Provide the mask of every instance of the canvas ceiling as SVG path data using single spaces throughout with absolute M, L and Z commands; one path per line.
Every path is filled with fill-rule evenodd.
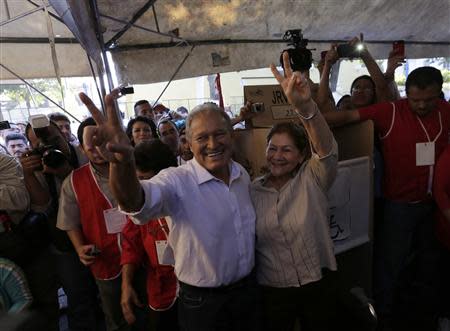
M 286 30 L 302 28 L 305 38 L 316 41 L 308 46 L 318 49 L 312 54 L 317 60 L 319 51 L 327 48 L 330 40 L 346 40 L 363 32 L 372 54 L 378 58 L 385 58 L 391 48 L 390 42 L 402 39 L 406 41 L 407 56 L 411 58 L 450 56 L 450 0 L 424 0 L 299 0 L 293 1 L 269 0 L 187 0 L 183 1 L 169 0 L 159 0 L 135 21 L 135 25 L 165 33 L 178 29 L 180 38 L 186 41 L 174 47 L 178 40 L 146 31 L 132 26 L 119 38 L 111 49 L 120 81 L 124 83 L 149 83 L 169 80 L 194 44 L 197 44 L 174 79 L 214 73 L 265 67 L 276 61 L 280 52 L 287 45 L 277 42 L 256 42 L 263 40 L 279 40 Z M 101 29 L 106 43 L 126 25 L 116 20 L 128 22 L 149 0 L 122 1 L 118 0 L 97 0 Z M 62 0 L 51 0 L 52 4 L 63 8 L 67 6 L 73 18 L 71 22 L 62 17 L 90 54 L 98 56 L 99 49 L 93 40 L 94 15 L 89 10 L 88 1 Z M 83 71 L 86 56 L 82 51 L 63 49 L 72 45 L 57 44 L 62 71 L 70 75 Z M 38 29 L 34 27 L 42 24 L 44 36 L 47 30 L 41 11 L 31 23 L 18 23 L 17 35 L 26 35 Z M 34 50 L 30 50 L 26 57 L 23 50 L 16 50 L 16 54 L 24 57 L 23 63 L 2 55 L 1 62 L 12 61 L 17 69 L 35 60 Z M 53 19 L 54 28 L 62 36 L 67 36 L 71 33 L 61 24 Z M 27 3 L 26 0 L 8 0 L 9 3 Z M 65 13 L 64 9 L 58 8 L 58 14 Z M 2 52 L 7 49 L 2 42 Z M 39 55 L 39 60 L 43 62 L 43 55 Z M 19 48 L 16 44 L 8 48 Z M 242 40 L 252 40 L 243 44 Z M 47 66 L 42 64 L 43 71 Z M 14 32 L 10 29 L 8 35 Z
M 55 71 L 50 48 L 48 41 L 47 18 L 43 10 L 39 10 L 34 13 L 1 26 L 0 31 L 0 63 L 4 65 L 23 78 L 38 78 L 55 77 Z M 91 74 L 85 51 L 76 40 L 71 32 L 64 23 L 52 18 L 51 21 L 56 41 L 56 50 L 61 76 L 87 76 Z M 0 22 L 6 22 L 34 10 L 43 5 L 43 0 L 0 0 Z M 0 80 L 5 80 L 15 78 L 12 74 L 0 68 Z M 47 7 L 51 13 L 56 14 L 51 6 Z

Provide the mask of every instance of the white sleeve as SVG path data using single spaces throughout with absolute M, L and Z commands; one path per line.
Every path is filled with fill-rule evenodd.
M 140 181 L 142 187 L 144 191 L 145 199 L 141 210 L 129 213 L 122 210 L 121 211 L 130 217 L 135 224 L 144 224 L 153 219 L 172 215 L 178 207 L 177 190 L 177 181 L 171 173 L 172 169 L 161 171 L 160 173 L 149 180 Z

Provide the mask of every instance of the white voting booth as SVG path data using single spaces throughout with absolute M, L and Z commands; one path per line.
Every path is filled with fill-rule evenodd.
M 338 174 L 334 183 L 328 193 L 330 212 L 329 216 L 330 224 L 330 231 L 335 247 L 335 253 L 338 254 L 363 244 L 369 242 L 369 223 L 370 219 L 369 215 L 370 203 L 370 175 L 371 169 L 369 157 L 360 157 L 339 162 Z

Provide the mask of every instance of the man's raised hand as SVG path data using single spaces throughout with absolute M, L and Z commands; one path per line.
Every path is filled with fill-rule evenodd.
M 122 127 L 121 121 L 118 117 L 115 102 L 118 95 L 118 90 L 113 90 L 111 93 L 105 96 L 105 102 L 107 118 L 100 112 L 89 97 L 83 93 L 79 94 L 80 99 L 88 109 L 97 124 L 97 127 L 89 126 L 85 128 L 83 136 L 84 140 L 83 144 L 85 149 L 96 149 L 105 160 L 114 163 L 125 163 L 133 160 L 133 149 L 129 140 Z

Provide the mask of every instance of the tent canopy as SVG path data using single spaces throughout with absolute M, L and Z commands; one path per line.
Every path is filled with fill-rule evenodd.
M 47 26 L 48 21 L 47 16 L 43 9 L 43 0 L 30 1 L 24 0 L 0 0 L 0 20 L 1 24 L 0 31 L 0 63 L 8 68 L 23 78 L 43 78 L 56 76 L 49 43 L 49 34 Z M 52 16 L 51 22 L 55 39 L 57 59 L 60 69 L 61 76 L 87 76 L 91 75 L 86 53 L 62 20 L 54 19 L 59 17 L 51 6 L 46 7 Z M 16 77 L 5 70 L 0 69 L 0 80 L 14 79 Z
M 278 60 L 279 53 L 288 46 L 281 39 L 285 31 L 291 29 L 302 29 L 304 37 L 310 40 L 308 48 L 316 48 L 312 56 L 317 60 L 321 51 L 327 49 L 332 41 L 342 42 L 348 40 L 362 32 L 372 54 L 377 58 L 386 58 L 395 40 L 405 40 L 407 57 L 412 58 L 450 56 L 450 2 L 446 0 L 435 0 L 428 2 L 416 0 L 378 0 L 324 1 L 302 0 L 292 1 L 270 0 L 183 0 L 138 0 L 128 1 L 106 0 L 77 1 L 72 0 L 50 0 L 53 7 L 69 28 L 52 18 L 54 33 L 62 38 L 73 38 L 74 34 L 90 55 L 98 60 L 101 46 L 96 40 L 95 29 L 101 32 L 107 50 L 111 51 L 121 83 L 149 83 L 169 80 L 185 59 L 175 78 L 184 78 L 214 73 L 265 67 Z M 48 44 L 7 44 L 2 40 L 2 63 L 8 63 L 26 77 L 55 75 L 50 54 L 47 58 L 40 49 L 49 49 Z M 27 17 L 2 27 L 1 37 L 22 37 L 48 38 L 45 16 L 42 10 Z M 56 47 L 63 76 L 89 74 L 85 54 L 78 43 L 58 43 Z M 29 0 L 0 0 L 3 6 L 8 3 L 12 17 L 28 10 L 36 8 Z M 8 19 L 2 9 L 1 21 Z M 43 1 L 33 0 L 39 4 Z

